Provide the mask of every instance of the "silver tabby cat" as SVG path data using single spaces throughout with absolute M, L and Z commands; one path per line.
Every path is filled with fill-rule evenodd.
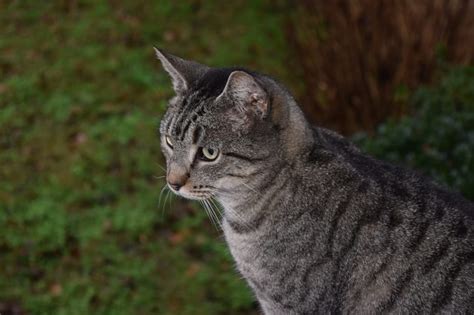
M 457 194 L 450 192 L 418 174 L 367 156 L 340 135 L 325 129 L 313 127 L 308 123 L 295 101 L 286 89 L 269 77 L 239 68 L 213 68 L 179 58 L 157 49 L 156 53 L 164 68 L 171 76 L 176 95 L 170 102 L 160 127 L 162 149 L 167 161 L 167 179 L 169 187 L 178 195 L 191 199 L 216 198 L 224 208 L 222 223 L 225 238 L 239 270 L 253 290 L 265 314 L 330 314 L 427 313 L 474 313 L 474 205 Z

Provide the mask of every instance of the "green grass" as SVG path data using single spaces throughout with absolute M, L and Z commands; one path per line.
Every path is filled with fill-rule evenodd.
M 161 178 L 163 161 L 156 132 L 160 118 L 172 93 L 170 81 L 154 57 L 152 47 L 156 45 L 182 56 L 213 65 L 241 64 L 285 79 L 290 76 L 285 69 L 287 54 L 282 24 L 283 12 L 273 8 L 269 1 L 246 2 L 182 1 L 17 1 L 0 3 L 0 184 L 0 312 L 14 306 L 29 314 L 248 314 L 255 312 L 256 304 L 244 282 L 238 275 L 222 238 L 199 207 L 181 200 L 159 205 L 160 190 L 164 183 Z

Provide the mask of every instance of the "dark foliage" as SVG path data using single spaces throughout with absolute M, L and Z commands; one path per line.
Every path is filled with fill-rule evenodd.
M 416 114 L 397 120 L 391 120 L 379 126 L 373 137 L 363 134 L 355 135 L 355 139 L 368 152 L 380 158 L 403 164 L 422 171 L 448 186 L 461 192 L 468 198 L 474 201 L 474 136 L 474 68 L 470 67 L 450 69 L 436 86 L 420 88 L 412 97 L 412 108 Z
M 448 0 L 422 1 L 402 0 L 398 1 L 344 0 L 329 1 L 321 0 L 305 0 L 299 2 L 291 20 L 288 37 L 295 47 L 297 60 L 301 64 L 302 72 L 306 87 L 301 97 L 306 111 L 313 121 L 348 134 L 357 130 L 372 129 L 389 117 L 398 117 L 405 113 L 405 99 L 408 91 L 421 83 L 430 82 L 439 59 L 464 64 L 474 61 L 474 2 L 469 0 L 453 1 Z

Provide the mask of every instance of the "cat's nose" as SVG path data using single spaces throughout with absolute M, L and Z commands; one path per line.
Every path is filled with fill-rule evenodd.
M 179 191 L 180 188 L 185 185 L 189 176 L 187 173 L 178 173 L 170 172 L 167 179 L 168 184 L 173 190 L 178 191 Z
M 172 183 L 168 182 L 169 186 L 173 189 L 177 191 L 179 191 L 179 190 L 183 185 L 180 183 Z

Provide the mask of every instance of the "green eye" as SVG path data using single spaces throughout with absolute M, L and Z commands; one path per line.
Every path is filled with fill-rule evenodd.
M 173 147 L 173 145 L 170 137 L 169 136 L 165 136 L 165 140 L 167 145 L 172 149 Z
M 204 161 L 212 161 L 216 159 L 219 155 L 219 150 L 211 148 L 200 148 L 199 153 L 198 151 L 199 157 L 200 159 Z

